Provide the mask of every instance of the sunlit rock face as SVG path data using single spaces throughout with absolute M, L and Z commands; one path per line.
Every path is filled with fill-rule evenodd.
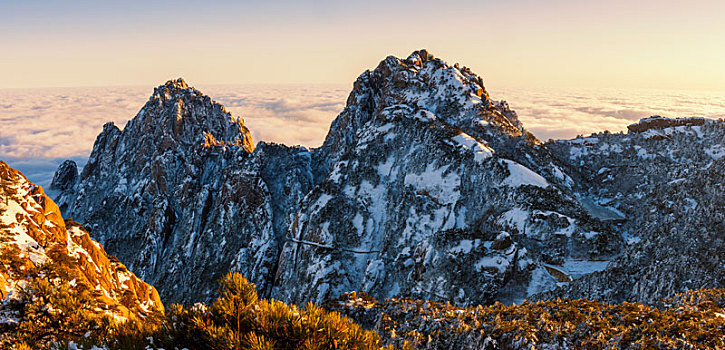
M 627 210 L 619 200 L 606 201 L 604 191 L 617 192 L 615 185 L 597 183 L 599 169 L 575 153 L 579 143 L 543 144 L 527 131 L 507 103 L 490 99 L 480 78 L 465 67 L 450 65 L 421 49 L 406 59 L 389 57 L 357 79 L 344 109 L 333 122 L 323 145 L 315 150 L 260 142 L 255 148 L 242 121 L 232 117 L 219 105 L 181 81 L 171 81 L 155 90 L 154 95 L 123 131 L 110 124 L 99 135 L 88 163 L 75 184 L 65 186 L 58 199 L 68 215 L 89 226 L 92 235 L 147 281 L 155 284 L 166 302 L 209 300 L 219 277 L 230 270 L 241 271 L 257 284 L 261 295 L 294 302 L 319 301 L 353 290 L 367 292 L 376 297 L 405 296 L 470 304 L 520 300 L 606 268 L 609 261 L 627 249 L 631 233 L 630 219 L 638 213 Z M 603 157 L 602 165 L 621 160 Z M 624 144 L 624 135 L 614 141 Z M 624 177 L 618 186 L 627 186 Z
M 57 205 L 45 194 L 42 188 L 30 182 L 18 171 L 9 167 L 5 162 L 0 161 L 0 256 L 4 262 L 0 267 L 0 297 L 2 305 L 20 298 L 19 292 L 27 283 L 27 270 L 55 261 L 62 268 L 77 276 L 74 282 L 78 287 L 93 290 L 92 294 L 105 309 L 99 310 L 121 318 L 143 317 L 154 312 L 163 312 L 164 308 L 155 289 L 138 278 L 113 256 L 108 255 L 101 245 L 92 239 L 81 225 L 71 220 L 64 220 Z M 11 314 L 2 314 L 2 318 L 4 323 L 15 316 Z

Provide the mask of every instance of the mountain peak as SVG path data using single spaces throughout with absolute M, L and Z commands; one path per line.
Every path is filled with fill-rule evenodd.
M 186 95 L 190 96 L 193 95 L 201 97 L 205 97 L 205 95 L 193 87 L 191 87 L 185 82 L 183 78 L 178 78 L 174 80 L 168 80 L 163 84 L 155 88 L 150 100 L 158 99 L 163 100 L 171 100 L 178 99 Z
M 175 80 L 168 80 L 164 85 L 168 87 L 172 87 L 182 89 L 186 89 L 190 86 L 185 82 L 183 78 L 180 77 Z
M 207 147 L 211 146 L 238 145 L 251 153 L 254 147 L 250 132 L 245 126 L 242 118 L 233 116 L 223 106 L 193 87 L 189 86 L 182 78 L 166 81 L 168 82 L 155 88 L 153 94 L 141 110 L 129 123 L 124 133 L 130 132 L 139 138 L 150 135 L 157 140 L 174 140 L 178 143 L 198 145 Z M 209 143 L 208 139 L 213 139 L 214 143 Z
M 254 149 L 252 137 L 242 118 L 232 116 L 223 106 L 187 84 L 183 79 L 179 78 L 156 87 L 150 98 L 135 116 L 125 126 L 122 131 L 111 122 L 105 124 L 102 131 L 97 137 L 90 156 L 80 175 L 80 182 L 90 179 L 104 179 L 99 181 L 118 181 L 117 173 L 143 173 L 149 177 L 147 164 L 155 163 L 154 174 L 163 177 L 159 170 L 161 164 L 185 164 L 178 159 L 202 159 L 207 153 L 216 154 L 227 153 L 242 156 L 251 154 Z M 54 177 L 52 189 L 61 191 L 58 198 L 62 209 L 73 210 L 74 187 L 78 181 L 77 168 L 73 163 L 68 162 L 61 165 Z M 155 193 L 163 193 L 166 189 L 165 181 L 161 181 L 159 187 L 154 189 Z
M 343 150 L 355 140 L 348 135 L 353 135 L 375 120 L 416 119 L 425 122 L 435 120 L 434 124 L 444 128 L 458 129 L 480 142 L 489 143 L 505 143 L 522 139 L 535 145 L 540 142 L 523 127 L 516 114 L 506 103 L 493 101 L 485 89 L 482 78 L 474 73 L 468 68 L 457 63 L 450 65 L 424 48 L 411 53 L 405 60 L 389 55 L 374 69 L 362 73 L 356 81 L 353 90 L 348 98 L 346 108 L 334 121 L 324 144 L 334 149 Z
M 415 65 L 422 66 L 425 62 L 435 59 L 434 55 L 430 54 L 425 48 L 412 52 L 406 60 L 406 63 L 410 65 Z
M 190 87 L 185 81 L 183 78 L 179 77 L 179 78 L 166 81 L 163 85 L 161 85 L 154 90 L 159 90 L 167 89 L 172 90 L 186 90 L 190 88 Z M 191 89 L 197 91 L 197 90 L 192 87 Z

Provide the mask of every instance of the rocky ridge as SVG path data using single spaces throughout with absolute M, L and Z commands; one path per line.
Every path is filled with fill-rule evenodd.
M 122 131 L 109 123 L 98 137 L 87 165 L 75 184 L 55 183 L 65 212 L 88 226 L 96 238 L 146 280 L 156 285 L 166 301 L 207 300 L 219 275 L 229 270 L 241 271 L 260 287 L 262 295 L 294 302 L 328 299 L 348 290 L 362 290 L 379 297 L 403 295 L 462 303 L 487 303 L 498 299 L 519 300 L 573 278 L 561 265 L 568 261 L 577 264 L 607 260 L 618 253 L 622 241 L 605 222 L 589 213 L 576 197 L 564 166 L 526 130 L 506 103 L 491 100 L 479 77 L 463 66 L 450 65 L 421 49 L 406 59 L 387 57 L 376 69 L 363 73 L 355 83 L 344 110 L 332 124 L 324 145 L 317 149 L 260 143 L 254 148 L 241 119 L 233 119 L 224 109 L 181 81 L 171 81 L 156 89 L 150 100 Z M 73 178 L 71 165 L 60 170 L 58 178 Z
M 627 127 L 630 132 L 638 133 L 645 132 L 649 130 L 653 130 L 669 128 L 681 126 L 699 126 L 704 125 L 707 121 L 707 119 L 700 117 L 674 118 L 668 118 L 657 115 L 651 117 L 642 119 L 637 123 L 632 124 Z
M 107 307 L 104 312 L 121 319 L 145 316 L 154 312 L 163 312 L 164 308 L 155 289 L 138 278 L 113 256 L 107 254 L 103 247 L 93 240 L 81 225 L 71 220 L 64 220 L 58 207 L 44 192 L 42 188 L 31 183 L 19 172 L 0 160 L 0 255 L 2 259 L 0 266 L 0 295 L 2 302 L 0 309 L 1 319 L 5 322 L 13 322 L 14 317 L 13 312 L 5 309 L 8 304 L 21 297 L 20 291 L 27 285 L 26 272 L 55 260 L 63 269 L 72 270 L 77 277 L 75 283 L 79 286 L 93 290 L 94 297 Z
M 555 296 L 583 297 L 613 302 L 636 301 L 651 303 L 679 292 L 700 288 L 716 288 L 725 285 L 721 259 L 725 245 L 722 235 L 725 230 L 725 191 L 725 124 L 722 119 L 686 118 L 671 119 L 655 116 L 630 126 L 627 134 L 600 133 L 588 137 L 565 141 L 557 141 L 547 146 L 563 161 L 578 169 L 579 193 L 596 204 L 606 205 L 618 211 L 625 219 L 616 227 L 627 243 L 622 255 L 611 262 L 606 270 L 589 275 L 553 294 L 544 294 L 544 298 Z
M 583 299 L 573 300 L 561 299 L 506 305 L 499 303 L 488 306 L 462 307 L 445 303 L 397 298 L 378 301 L 364 294 L 352 292 L 325 303 L 325 308 L 349 316 L 366 328 L 376 330 L 386 343 L 401 348 L 412 345 L 415 349 L 602 349 L 610 348 L 633 349 L 719 349 L 725 346 L 725 320 L 723 316 L 723 289 L 702 289 L 677 295 L 665 301 L 657 308 L 635 303 L 611 304 Z

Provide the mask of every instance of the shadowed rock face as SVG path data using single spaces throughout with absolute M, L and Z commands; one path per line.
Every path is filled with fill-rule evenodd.
M 672 119 L 657 116 L 641 120 L 628 134 L 602 133 L 589 137 L 565 141 L 557 141 L 547 146 L 560 158 L 579 168 L 582 195 L 616 209 L 626 218 L 616 227 L 626 239 L 627 244 L 621 255 L 610 263 L 606 270 L 586 276 L 553 294 L 545 294 L 543 298 L 566 296 L 574 298 L 583 297 L 615 302 L 632 300 L 651 303 L 683 291 L 700 288 L 720 288 L 725 286 L 725 275 L 721 259 L 725 250 L 725 189 L 722 184 L 725 177 L 725 122 L 700 118 L 684 118 Z
M 223 274 L 232 269 L 265 273 L 265 264 L 252 262 L 251 252 L 256 252 L 272 238 L 271 213 L 266 186 L 261 180 L 259 166 L 251 157 L 253 146 L 250 134 L 241 119 L 233 118 L 223 107 L 179 79 L 157 87 L 147 103 L 122 131 L 111 123 L 105 125 L 103 131 L 97 138 L 92 152 L 75 189 L 64 191 L 58 197 L 59 202 L 68 208 L 65 214 L 84 223 L 104 246 L 143 278 L 158 285 L 162 295 L 173 301 L 188 301 L 206 299 L 208 295 L 192 295 L 192 290 L 211 293 Z M 252 280 L 264 286 L 263 279 L 247 274 Z
M 164 308 L 155 289 L 138 278 L 116 259 L 106 253 L 102 246 L 92 239 L 81 225 L 71 220 L 63 220 L 58 207 L 50 198 L 45 195 L 42 188 L 30 182 L 19 172 L 0 160 L 0 246 L 3 259 L 19 259 L 23 268 L 18 268 L 12 264 L 0 266 L 0 298 L 6 302 L 16 297 L 18 288 L 24 283 L 24 271 L 54 259 L 60 259 L 61 268 L 76 271 L 79 278 L 76 283 L 98 291 L 96 298 L 108 307 L 107 311 L 123 318 L 143 316 L 155 311 L 163 312 Z
M 622 252 L 628 234 L 619 227 L 628 218 L 617 209 L 619 202 L 603 203 L 589 190 L 597 181 L 561 148 L 542 144 L 525 129 L 507 103 L 490 99 L 479 77 L 463 66 L 452 66 L 421 49 L 406 59 L 389 57 L 357 79 L 344 109 L 332 124 L 324 144 L 317 149 L 261 143 L 254 148 L 242 121 L 232 118 L 222 107 L 181 81 L 171 81 L 157 88 L 149 101 L 123 131 L 109 123 L 97 138 L 91 157 L 78 182 L 58 196 L 68 214 L 85 224 L 106 247 L 145 279 L 155 284 L 167 302 L 209 300 L 219 277 L 230 270 L 241 271 L 257 284 L 263 296 L 296 302 L 325 299 L 350 290 L 365 291 L 376 297 L 406 296 L 471 304 L 519 300 L 606 267 L 608 261 Z
M 52 190 L 56 190 L 63 191 L 72 190 L 72 187 L 76 184 L 79 175 L 76 163 L 71 160 L 66 160 L 59 166 L 55 173 L 50 187 Z

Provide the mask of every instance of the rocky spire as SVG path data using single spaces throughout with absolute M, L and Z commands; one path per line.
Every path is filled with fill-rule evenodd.
M 216 145 L 234 145 L 242 147 L 251 153 L 254 148 L 251 134 L 240 117 L 234 117 L 221 105 L 194 88 L 189 86 L 182 78 L 177 78 L 155 88 L 153 93 L 149 100 L 134 119 L 130 121 L 126 128 L 127 132 L 134 133 L 138 138 L 147 135 L 152 135 L 166 142 L 170 141 L 187 144 L 203 145 L 209 134 L 217 141 Z
M 251 135 L 241 118 L 235 118 L 222 106 L 189 85 L 181 79 L 171 80 L 156 88 L 146 104 L 122 130 L 108 122 L 97 138 L 88 161 L 76 186 L 69 186 L 60 180 L 70 176 L 71 165 L 62 166 L 57 173 L 58 186 L 67 188 L 57 196 L 65 214 L 89 226 L 94 236 L 112 253 L 150 282 L 164 281 L 159 288 L 161 294 L 173 301 L 191 300 L 192 295 L 182 294 L 175 284 L 188 286 L 204 284 L 204 291 L 213 289 L 214 281 L 221 277 L 221 271 L 229 271 L 239 252 L 250 247 L 252 239 L 271 231 L 268 220 L 251 220 L 255 215 L 268 216 L 265 188 L 259 181 L 255 164 L 247 161 L 254 151 Z M 209 260 L 186 261 L 191 252 L 217 256 L 215 272 L 205 270 Z M 239 267 L 247 264 L 247 260 L 236 262 Z M 257 285 L 262 286 L 251 274 L 247 274 Z M 256 239 L 252 244 L 263 244 L 263 240 Z M 259 263 L 249 270 L 260 270 Z
M 53 178 L 50 188 L 54 190 L 58 190 L 63 191 L 71 189 L 77 181 L 79 175 L 76 163 L 72 160 L 66 160 L 59 166 Z

